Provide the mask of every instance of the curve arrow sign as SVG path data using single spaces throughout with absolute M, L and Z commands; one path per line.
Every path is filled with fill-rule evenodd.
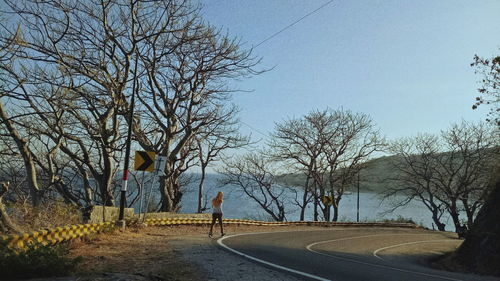
M 150 172 L 154 171 L 154 164 L 156 156 L 155 152 L 149 151 L 136 151 L 135 153 L 134 166 L 134 170 L 139 171 L 145 171 Z

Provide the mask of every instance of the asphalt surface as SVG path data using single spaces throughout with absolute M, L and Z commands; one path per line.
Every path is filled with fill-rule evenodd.
M 429 267 L 426 262 L 429 258 L 453 250 L 463 241 L 456 239 L 456 234 L 447 232 L 439 232 L 417 229 L 391 228 L 372 228 L 352 227 L 350 228 L 331 228 L 323 230 L 274 232 L 264 233 L 241 234 L 223 237 L 217 241 L 224 248 L 232 252 L 269 267 L 283 271 L 306 280 L 362 281 L 417 280 L 500 280 L 496 278 L 437 270 Z

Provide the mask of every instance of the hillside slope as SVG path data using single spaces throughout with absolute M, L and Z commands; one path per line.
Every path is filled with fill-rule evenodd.
M 397 175 L 391 167 L 391 161 L 394 161 L 397 156 L 386 156 L 378 158 L 366 162 L 366 168 L 361 171 L 360 176 L 360 192 L 381 193 L 387 189 L 389 185 L 394 184 L 389 180 Z M 279 177 L 280 184 L 300 187 L 304 185 L 305 177 L 303 174 L 287 174 Z M 357 181 L 347 188 L 347 190 L 352 191 L 357 190 Z

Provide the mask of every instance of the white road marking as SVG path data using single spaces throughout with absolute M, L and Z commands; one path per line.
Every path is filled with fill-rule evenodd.
M 410 242 L 398 244 L 380 248 L 376 250 L 373 252 L 373 256 L 382 260 L 385 260 L 379 256 L 378 257 L 378 252 L 388 249 L 393 248 L 409 245 L 425 243 L 442 242 L 457 242 L 456 240 L 444 239 L 442 240 L 426 240 Z
M 406 236 L 425 235 L 437 235 L 435 234 L 393 234 L 388 233 L 384 234 L 376 234 L 360 236 L 350 237 L 335 239 L 322 241 L 313 243 L 308 245 L 306 248 L 311 251 L 310 247 L 311 247 L 322 244 L 334 242 L 349 240 L 357 239 L 362 238 L 374 237 L 381 236 Z
M 317 280 L 326 281 L 330 281 L 330 279 L 323 278 L 319 276 L 314 275 L 304 272 L 296 270 L 286 267 L 282 266 L 263 260 L 257 258 L 243 253 L 233 249 L 224 244 L 222 241 L 227 238 L 245 235 L 265 234 L 274 233 L 278 233 L 276 232 L 260 232 L 258 233 L 252 233 L 238 234 L 227 236 L 225 236 L 217 240 L 217 243 L 224 248 L 232 252 L 254 261 L 286 271 L 313 279 Z M 279 231 L 282 232 L 291 232 L 289 231 Z
M 316 251 L 312 249 L 312 247 L 321 244 L 353 239 L 381 236 L 414 235 L 436 235 L 434 234 L 378 234 L 374 235 L 369 235 L 353 237 L 342 238 L 336 239 L 317 242 L 307 245 L 306 249 L 314 253 L 340 260 L 366 265 L 381 268 L 393 270 L 408 273 L 426 276 L 437 278 L 456 281 L 461 281 L 461 279 L 458 279 L 447 277 L 415 271 L 403 269 L 390 266 L 382 265 L 366 262 L 364 262 L 349 258 L 332 255 Z

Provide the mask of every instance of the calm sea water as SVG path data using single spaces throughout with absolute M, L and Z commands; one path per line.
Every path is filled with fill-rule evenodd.
M 415 222 L 432 230 L 433 224 L 430 211 L 421 203 L 417 201 L 412 202 L 405 206 L 390 212 L 394 203 L 399 199 L 396 197 L 390 200 L 382 200 L 380 195 L 372 193 L 360 192 L 360 221 L 380 221 L 386 219 L 396 219 L 401 217 L 411 219 Z M 214 198 L 218 191 L 224 191 L 224 200 L 223 209 L 225 218 L 242 218 L 247 219 L 270 220 L 271 217 L 252 199 L 242 192 L 240 188 L 231 185 L 221 186 L 217 181 L 217 175 L 210 175 L 207 180 L 204 188 L 205 197 L 209 199 Z M 344 195 L 339 206 L 339 221 L 348 222 L 355 222 L 357 218 L 357 194 L 355 189 L 351 194 Z M 185 187 L 183 197 L 181 203 L 181 213 L 195 213 L 197 210 L 198 198 L 198 183 L 195 182 Z M 299 208 L 290 203 L 286 205 L 286 217 L 288 221 L 294 221 L 299 220 L 300 212 Z M 446 230 L 454 230 L 452 221 L 449 216 L 443 215 L 442 222 L 446 224 Z M 306 210 L 306 220 L 313 220 L 313 208 L 312 204 Z M 285 198 L 291 199 L 293 193 L 289 192 L 285 194 Z M 206 212 L 212 212 L 209 208 Z

